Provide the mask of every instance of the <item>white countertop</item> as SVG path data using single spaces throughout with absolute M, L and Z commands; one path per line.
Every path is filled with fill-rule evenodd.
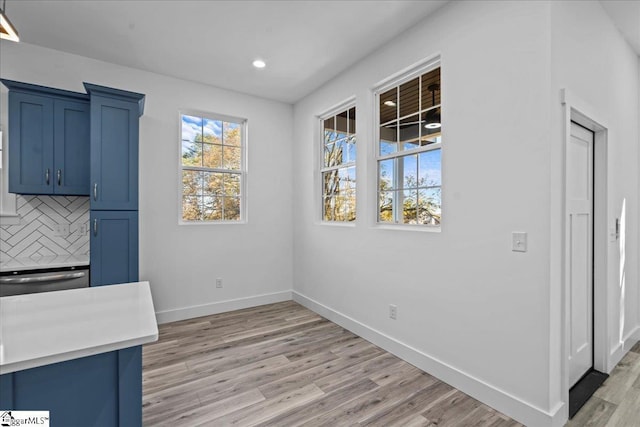
M 34 269 L 56 268 L 63 267 L 82 266 L 89 265 L 89 255 L 61 255 L 57 256 L 52 256 L 20 258 L 14 258 L 2 259 L 0 262 L 0 272 L 29 270 Z
M 130 283 L 5 297 L 0 297 L 0 374 L 8 373 L 139 345 L 158 340 L 158 331 L 149 282 Z

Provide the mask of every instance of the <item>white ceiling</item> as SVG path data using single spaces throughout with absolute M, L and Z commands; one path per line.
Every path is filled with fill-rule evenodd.
M 444 4 L 447 0 L 416 1 L 396 0 L 234 1 L 174 0 L 8 0 L 5 11 L 18 29 L 22 41 L 79 55 L 286 102 L 295 102 L 319 87 L 379 47 L 426 17 Z M 600 3 L 635 50 L 640 56 L 640 0 L 601 0 Z M 252 60 L 259 57 L 267 61 L 267 68 L 257 71 L 251 65 Z
M 613 20 L 616 26 L 636 52 L 640 57 L 640 1 L 636 0 L 599 0 L 605 10 Z
M 5 11 L 20 33 L 21 41 L 101 60 L 286 102 L 295 102 L 439 8 L 447 0 L 429 1 L 244 1 L 131 0 L 125 1 L 94 0 L 90 1 L 8 0 Z M 258 56 L 268 62 L 264 70 L 254 69 L 250 63 Z

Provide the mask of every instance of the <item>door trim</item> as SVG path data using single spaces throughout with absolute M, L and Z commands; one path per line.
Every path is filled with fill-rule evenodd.
M 571 135 L 571 121 L 575 122 L 581 126 L 594 132 L 593 160 L 593 282 L 593 369 L 605 373 L 609 373 L 609 355 L 607 349 L 608 335 L 608 297 L 607 292 L 609 233 L 609 203 L 607 187 L 608 182 L 608 126 L 599 118 L 592 114 L 593 110 L 588 104 L 573 96 L 565 88 L 561 92 L 561 101 L 564 108 L 563 115 L 563 145 L 562 149 L 563 159 L 562 201 L 563 205 L 561 266 L 562 270 L 561 311 L 562 324 L 560 373 L 561 397 L 568 415 L 569 389 L 569 370 L 568 366 L 569 346 L 568 341 L 570 326 L 569 310 L 568 249 L 568 233 L 567 220 L 568 216 L 566 192 L 567 179 L 566 172 L 567 150 Z

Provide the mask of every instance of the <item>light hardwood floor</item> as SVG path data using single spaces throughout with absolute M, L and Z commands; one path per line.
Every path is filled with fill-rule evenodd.
M 636 344 L 613 370 L 610 376 L 573 418 L 567 423 L 565 427 L 640 427 L 640 342 Z
M 281 303 L 160 325 L 160 340 L 143 348 L 143 411 L 144 425 L 195 426 L 199 425 L 218 426 L 294 426 L 298 425 L 339 427 L 347 425 L 388 426 L 477 426 L 508 427 L 521 425 L 502 414 L 295 303 L 290 301 Z

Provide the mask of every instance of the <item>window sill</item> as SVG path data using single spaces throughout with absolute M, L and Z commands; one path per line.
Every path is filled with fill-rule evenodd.
M 189 221 L 185 221 L 179 220 L 177 225 L 183 226 L 181 225 L 188 226 L 205 226 L 212 225 L 216 226 L 223 225 L 245 225 L 249 222 L 245 220 L 239 221 L 192 221 L 194 222 Z
M 356 226 L 356 222 L 354 221 L 349 222 L 339 221 L 321 221 L 316 221 L 316 225 L 325 226 L 333 226 L 338 227 L 355 228 Z
M 392 230 L 403 231 L 416 232 L 439 233 L 441 232 L 441 225 L 435 226 L 416 225 L 398 224 L 394 224 L 376 223 L 372 228 L 376 229 L 385 230 Z

